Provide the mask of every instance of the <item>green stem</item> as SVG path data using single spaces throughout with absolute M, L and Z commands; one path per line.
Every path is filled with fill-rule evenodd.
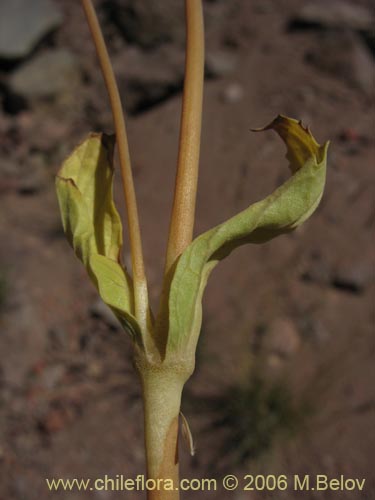
M 175 489 L 179 484 L 178 441 L 179 417 L 181 401 L 181 396 L 184 385 L 191 371 L 182 371 L 180 367 L 166 367 L 162 365 L 150 365 L 145 362 L 137 363 L 142 385 L 144 408 L 145 442 L 147 462 L 147 477 L 157 482 L 157 489 L 147 492 L 147 500 L 179 500 L 179 491 Z

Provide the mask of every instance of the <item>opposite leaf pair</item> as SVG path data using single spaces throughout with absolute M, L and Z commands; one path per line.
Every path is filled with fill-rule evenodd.
M 262 130 L 274 129 L 285 142 L 292 177 L 266 198 L 252 205 L 230 219 L 196 238 L 176 261 L 164 293 L 160 313 L 154 325 L 150 325 L 150 331 L 142 331 L 135 316 L 132 280 L 121 262 L 122 240 L 121 220 L 113 202 L 112 190 L 114 138 L 99 134 L 91 134 L 64 163 L 57 177 L 57 191 L 65 233 L 76 254 L 84 264 L 103 300 L 114 312 L 122 324 L 131 334 L 135 342 L 143 349 L 149 344 L 147 337 L 155 335 L 154 329 L 163 329 L 165 340 L 159 354 L 164 359 L 193 358 L 201 326 L 201 300 L 208 276 L 217 263 L 234 249 L 245 243 L 261 243 L 294 229 L 307 219 L 317 207 L 324 191 L 328 142 L 323 146 L 318 145 L 309 131 L 294 119 L 278 116 L 273 122 Z

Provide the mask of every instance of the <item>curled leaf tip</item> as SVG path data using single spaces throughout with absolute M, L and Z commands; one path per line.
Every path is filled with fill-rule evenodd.
M 256 132 L 260 132 L 268 130 L 274 130 L 281 138 L 287 147 L 286 157 L 290 162 L 289 167 L 293 174 L 301 168 L 309 159 L 313 158 L 317 163 L 321 163 L 324 157 L 327 144 L 320 146 L 316 141 L 312 135 L 309 127 L 303 125 L 302 120 L 298 120 L 281 115 L 278 115 L 273 121 L 264 127 L 250 130 Z

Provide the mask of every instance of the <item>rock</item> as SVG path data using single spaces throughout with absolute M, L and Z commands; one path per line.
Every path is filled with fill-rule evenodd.
M 355 128 L 351 127 L 348 127 L 343 129 L 339 135 L 339 139 L 343 142 L 345 143 L 356 144 L 362 141 L 363 138 L 362 138 L 360 134 Z
M 13 93 L 17 94 L 29 99 L 40 98 L 50 98 L 60 94 L 71 93 L 79 82 L 80 76 L 77 63 L 75 57 L 69 52 L 65 50 L 50 50 L 39 55 L 29 61 L 13 73 L 9 81 L 9 85 Z
M 284 368 L 285 364 L 285 360 L 278 354 L 270 353 L 266 358 L 266 368 L 268 373 L 271 374 L 276 374 L 278 373 Z
M 27 161 L 10 160 L 9 157 L 2 157 L 0 154 L 0 192 L 16 192 L 22 195 L 33 195 L 39 192 L 45 188 L 49 182 L 48 172 L 45 168 L 45 158 L 40 154 L 35 153 L 30 155 Z
M 320 70 L 347 82 L 351 86 L 358 88 L 370 95 L 373 91 L 375 74 L 374 71 L 374 64 L 370 53 L 366 46 L 356 34 L 348 31 L 329 31 L 318 36 L 314 48 L 306 54 L 306 60 Z
M 313 318 L 309 314 L 305 314 L 299 322 L 299 325 L 302 336 L 308 341 L 312 343 L 317 346 L 324 345 L 330 338 L 331 334 L 322 322 L 318 319 Z
M 374 277 L 374 267 L 368 262 L 359 260 L 358 262 L 339 262 L 335 268 L 332 279 L 332 284 L 335 288 L 352 293 L 362 293 L 369 284 L 370 284 Z
M 25 472 L 16 470 L 11 477 L 12 484 L 13 498 L 16 500 L 35 500 L 35 496 L 33 492 L 32 480 L 29 475 Z
M 40 375 L 40 383 L 44 389 L 51 390 L 55 388 L 60 383 L 62 379 L 65 374 L 65 366 L 57 364 L 55 365 L 49 365 L 45 367 L 42 371 Z
M 371 31 L 373 26 L 373 16 L 371 11 L 362 6 L 357 5 L 340 0 L 328 1 L 318 1 L 306 2 L 299 11 L 292 21 L 291 27 L 312 27 L 335 28 L 348 28 L 361 31 Z
M 154 48 L 164 42 L 173 41 L 182 41 L 184 37 L 184 15 L 183 2 L 177 2 L 174 0 L 163 0 L 161 3 L 154 0 L 113 0 L 106 2 L 106 7 L 112 22 L 116 24 L 120 30 L 123 36 L 128 42 L 139 45 L 144 48 Z
M 62 15 L 56 4 L 48 0 L 1 0 L 0 5 L 0 58 L 7 59 L 18 59 L 27 56 L 44 36 L 60 25 L 62 21 Z
M 309 261 L 305 269 L 302 273 L 301 278 L 304 281 L 310 282 L 322 285 L 330 285 L 332 278 L 332 266 L 325 257 L 322 256 L 318 253 L 312 253 Z
M 48 185 L 50 180 L 45 167 L 45 159 L 42 154 L 35 153 L 29 156 L 27 163 L 27 168 L 22 167 L 22 174 L 18 176 L 16 187 L 17 192 L 22 195 L 33 195 L 38 193 L 44 189 Z
M 99 298 L 95 303 L 92 304 L 89 311 L 92 316 L 100 319 L 110 327 L 117 331 L 122 327 L 114 314 L 108 306 Z
M 231 51 L 225 51 L 221 50 L 221 51 L 212 52 L 208 52 L 206 56 L 205 65 L 205 70 L 207 78 L 219 78 L 227 75 L 233 72 L 237 65 L 238 60 L 235 54 Z
M 237 103 L 243 99 L 244 95 L 244 90 L 242 86 L 240 84 L 236 83 L 231 83 L 224 89 L 221 95 L 222 100 L 226 103 L 230 104 L 234 104 Z
M 282 358 L 287 358 L 294 354 L 298 349 L 301 343 L 298 331 L 294 323 L 290 320 L 286 318 L 276 318 L 269 326 L 266 332 L 264 342 L 264 346 L 267 351 Z
M 184 52 L 171 45 L 166 45 L 155 51 L 149 52 L 145 52 L 135 47 L 126 50 L 114 59 L 114 66 L 118 81 L 120 92 L 124 97 L 124 101 L 127 109 L 130 113 L 135 114 L 145 111 L 162 102 L 183 89 L 184 70 Z
M 86 375 L 91 378 L 95 378 L 96 379 L 101 377 L 104 373 L 104 369 L 103 364 L 96 361 L 92 361 L 87 365 L 86 370 Z
M 47 413 L 47 414 L 42 417 L 38 423 L 39 429 L 47 434 L 53 434 L 62 430 L 66 425 L 68 420 L 68 416 L 65 411 L 61 408 L 51 408 Z
M 55 152 L 65 140 L 69 133 L 69 129 L 68 120 L 61 120 L 58 111 L 53 115 L 46 111 L 46 109 L 41 107 L 35 107 L 32 112 L 24 112 L 19 117 L 19 126 L 22 136 L 23 137 L 27 137 L 29 146 L 33 151 L 45 154 L 51 152 Z
M 58 326 L 55 326 L 48 331 L 48 338 L 50 347 L 57 350 L 64 349 L 68 346 L 68 338 L 66 330 L 62 327 Z

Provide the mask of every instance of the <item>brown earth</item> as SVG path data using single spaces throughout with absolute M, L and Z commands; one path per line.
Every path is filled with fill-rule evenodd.
M 320 143 L 331 140 L 326 191 L 318 211 L 300 230 L 262 246 L 243 247 L 220 265 L 211 278 L 204 298 L 204 317 L 196 371 L 187 385 L 182 406 L 196 440 L 197 454 L 192 458 L 181 444 L 181 477 L 218 478 L 217 492 L 185 492 L 183 499 L 375 499 L 374 451 L 375 445 L 373 242 L 371 236 L 374 197 L 373 84 L 373 62 L 362 33 L 350 28 L 307 26 L 294 21 L 302 3 L 295 0 L 233 1 L 206 1 L 207 52 L 211 67 L 206 80 L 196 235 L 265 196 L 288 176 L 283 143 L 271 132 L 252 134 L 248 129 L 264 125 L 280 113 L 304 120 Z M 51 98 L 29 96 L 19 109 L 6 110 L 7 84 L 14 69 L 5 68 L 0 75 L 4 111 L 0 115 L 0 279 L 0 499 L 95 498 L 144 498 L 144 492 L 48 492 L 44 478 L 93 478 L 120 474 L 132 478 L 144 472 L 142 409 L 139 386 L 132 369 L 130 342 L 103 307 L 63 236 L 54 188 L 54 176 L 62 160 L 91 129 L 112 131 L 106 94 L 78 1 L 57 2 L 64 12 L 64 24 L 36 48 L 37 53 L 64 48 L 73 52 L 79 64 L 78 80 Z M 130 46 L 109 16 L 105 1 L 97 3 L 122 86 L 130 94 L 128 129 L 152 301 L 156 305 L 160 287 L 174 179 L 181 100 L 181 36 L 153 48 L 136 48 L 140 68 L 120 66 Z M 287 491 L 226 492 L 219 483 L 226 474 L 236 474 L 244 487 L 246 474 L 287 474 L 290 483 Z M 293 491 L 293 475 L 307 475 L 367 479 L 363 491 Z M 122 207 L 120 179 L 116 178 L 117 204 Z M 127 71 L 134 77 L 133 95 L 126 82 Z M 370 0 L 349 4 L 370 9 Z

